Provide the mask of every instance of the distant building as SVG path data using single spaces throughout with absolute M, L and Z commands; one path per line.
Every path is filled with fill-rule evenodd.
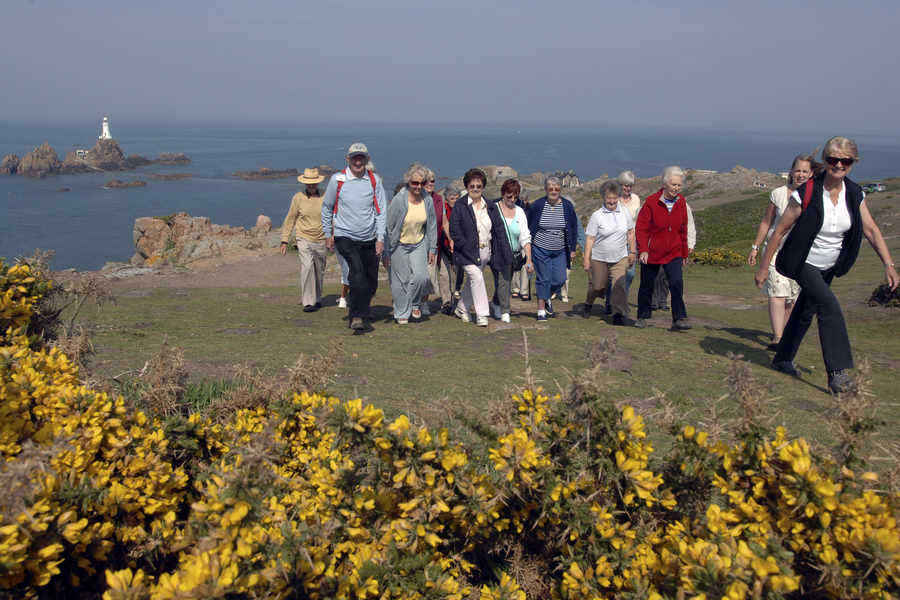
M 76 157 L 82 160 L 86 159 L 89 151 L 85 149 L 76 149 L 75 152 Z
M 103 117 L 101 131 L 101 133 L 98 139 L 103 140 L 107 140 L 112 139 L 109 127 L 109 122 L 108 117 Z

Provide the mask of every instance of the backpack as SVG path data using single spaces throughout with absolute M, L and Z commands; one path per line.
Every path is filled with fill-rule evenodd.
M 805 188 L 802 199 L 801 207 L 801 211 L 805 211 L 811 200 L 814 185 L 813 184 L 813 178 L 810 178 L 803 184 Z
M 377 185 L 374 171 L 367 171 L 371 184 L 373 192 L 373 201 L 376 213 L 376 214 L 380 214 L 380 208 L 377 201 L 376 189 Z M 344 180 L 338 180 L 337 184 L 335 200 L 333 208 L 333 214 L 336 215 L 338 211 L 338 202 L 341 189 L 344 183 Z M 346 168 L 343 172 L 346 177 L 347 172 Z

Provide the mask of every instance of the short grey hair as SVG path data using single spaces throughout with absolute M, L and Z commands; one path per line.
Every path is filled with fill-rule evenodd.
M 544 182 L 544 186 L 545 190 L 546 190 L 548 186 L 552 183 L 558 184 L 561 188 L 562 186 L 562 182 L 560 178 L 556 176 L 551 176 L 546 178 Z
M 664 184 L 668 182 L 672 177 L 677 176 L 684 178 L 684 171 L 678 166 L 668 166 L 663 170 L 662 177 L 662 183 Z
M 635 181 L 635 176 L 633 172 L 628 170 L 622 172 L 618 175 L 617 180 L 620 185 L 633 185 Z
M 614 194 L 618 197 L 621 193 L 621 186 L 617 181 L 613 180 L 608 180 L 602 184 L 599 191 L 601 196 L 601 198 L 605 200 L 606 195 L 610 193 Z

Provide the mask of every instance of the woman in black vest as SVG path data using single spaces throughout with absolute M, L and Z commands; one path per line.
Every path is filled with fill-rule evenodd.
M 847 370 L 853 366 L 852 354 L 843 314 L 830 285 L 833 278 L 845 275 L 856 261 L 863 234 L 884 263 L 887 282 L 893 291 L 900 280 L 883 237 L 868 210 L 860 186 L 846 177 L 859 157 L 857 146 L 851 139 L 833 136 L 826 144 L 822 153 L 826 170 L 793 192 L 790 203 L 772 237 L 755 277 L 756 285 L 761 288 L 767 277 L 772 256 L 787 231 L 791 230 L 776 259 L 776 269 L 783 275 L 797 281 L 801 291 L 784 331 L 772 363 L 773 369 L 797 376 L 793 361 L 803 337 L 811 324 L 813 316 L 817 316 L 822 352 L 828 374 L 828 386 L 835 393 L 845 391 L 850 381 Z

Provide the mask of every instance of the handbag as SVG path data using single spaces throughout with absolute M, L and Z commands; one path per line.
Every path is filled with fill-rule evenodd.
M 512 263 L 511 264 L 511 272 L 515 273 L 521 270 L 526 265 L 526 258 L 521 248 L 517 253 L 513 253 Z M 498 202 L 497 208 L 507 234 L 507 240 L 509 237 L 509 230 L 506 221 Z

